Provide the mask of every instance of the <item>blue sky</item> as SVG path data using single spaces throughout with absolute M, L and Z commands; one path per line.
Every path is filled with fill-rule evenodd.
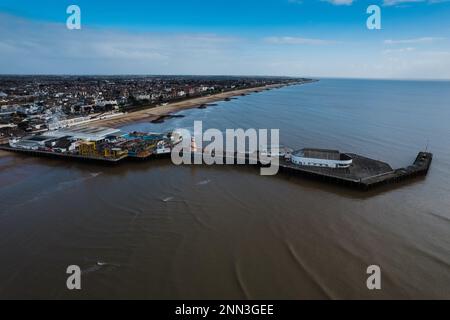
M 274 75 L 333 77 L 450 79 L 450 2 L 443 0 L 265 0 L 151 0 L 147 1 L 61 0 L 30 1 L 0 0 L 0 73 L 105 74 L 225 74 Z M 382 12 L 382 30 L 367 30 L 366 25 L 366 8 L 371 4 L 380 5 Z M 69 30 L 65 27 L 66 9 L 71 3 L 81 7 L 82 30 Z

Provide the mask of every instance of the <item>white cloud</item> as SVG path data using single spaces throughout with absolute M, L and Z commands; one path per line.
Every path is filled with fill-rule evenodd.
M 390 49 L 384 50 L 382 53 L 386 55 L 391 54 L 402 53 L 406 52 L 410 52 L 415 51 L 415 48 L 413 47 L 405 47 L 407 48 Z
M 420 37 L 422 38 L 406 39 L 394 40 L 390 39 L 384 41 L 384 44 L 392 45 L 401 44 L 427 44 L 442 40 L 446 39 L 442 37 Z
M 326 45 L 339 43 L 337 41 L 320 39 L 315 39 L 298 37 L 284 36 L 282 37 L 268 37 L 264 39 L 266 43 L 274 44 L 289 45 Z
M 330 3 L 334 5 L 352 5 L 352 3 L 356 0 L 322 0 L 320 1 L 325 1 Z
M 67 30 L 64 24 L 54 24 L 31 21 L 0 14 L 0 73 L 15 74 L 195 74 L 274 75 L 297 76 L 389 78 L 450 78 L 450 58 L 448 46 L 444 45 L 437 48 L 427 45 L 427 53 L 407 48 L 420 47 L 412 44 L 393 46 L 388 45 L 400 40 L 390 40 L 384 49 L 392 49 L 385 52 L 375 50 L 384 44 L 374 43 L 345 42 L 345 46 L 336 41 L 316 38 L 288 37 L 251 38 L 245 39 L 232 36 L 200 33 L 185 34 L 181 33 L 155 33 L 133 32 L 111 29 L 93 29 L 86 27 L 81 30 Z
M 347 5 L 348 6 L 353 4 L 356 0 L 319 0 L 319 1 L 331 3 L 331 4 L 339 6 L 343 5 Z M 302 4 L 303 4 L 303 0 L 288 0 L 289 3 Z
M 379 65 L 384 69 L 384 73 L 389 77 L 411 79 L 419 78 L 428 79 L 450 79 L 450 52 L 446 51 L 407 51 L 394 55 L 384 55 Z
M 422 2 L 427 1 L 425 0 L 384 0 L 383 5 L 386 6 L 393 6 L 405 4 L 409 3 Z
M 450 1 L 450 0 L 384 0 L 383 3 L 384 6 L 394 6 L 407 4 L 416 3 L 425 2 L 429 4 L 433 4 L 446 2 Z
M 137 73 L 190 73 L 196 70 L 203 71 L 212 66 L 210 73 L 218 72 L 221 66 L 229 62 L 230 53 L 240 40 L 235 38 L 202 33 L 190 34 L 133 33 L 116 30 L 111 30 L 84 28 L 80 30 L 69 30 L 62 24 L 40 23 L 0 14 L 0 72 L 5 73 Z

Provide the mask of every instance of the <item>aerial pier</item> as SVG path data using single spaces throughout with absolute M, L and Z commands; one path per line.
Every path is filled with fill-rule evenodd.
M 261 149 L 251 153 L 231 153 L 221 152 L 223 162 L 228 164 L 264 166 L 260 159 L 263 155 L 267 158 L 279 157 L 279 171 L 286 174 L 302 176 L 366 191 L 380 186 L 399 182 L 419 176 L 427 176 L 433 157 L 430 152 L 419 152 L 414 162 L 406 168 L 393 169 L 389 164 L 352 153 L 344 153 L 334 150 L 307 148 L 296 151 L 287 148 L 277 149 L 276 153 Z M 61 130 L 36 136 L 30 136 L 20 139 L 13 139 L 6 145 L 0 145 L 0 150 L 20 153 L 35 156 L 50 157 L 69 160 L 92 161 L 108 164 L 115 164 L 120 163 L 127 159 L 149 160 L 161 157 L 170 157 L 173 147 L 182 141 L 182 137 L 175 131 L 167 133 L 148 133 L 134 132 L 123 134 L 116 129 L 104 128 L 78 128 Z M 191 160 L 196 157 L 201 159 L 212 156 L 196 149 L 195 141 L 191 141 Z
M 359 190 L 366 191 L 385 185 L 401 182 L 419 176 L 426 176 L 430 168 L 433 156 L 430 152 L 419 152 L 413 164 L 405 168 L 393 169 L 386 163 L 368 158 L 355 154 L 347 154 L 353 158 L 353 163 L 351 167 L 347 168 L 332 168 L 305 166 L 299 166 L 285 159 L 280 159 L 279 166 L 281 173 L 300 176 L 348 187 Z M 33 156 L 58 158 L 62 159 L 95 162 L 99 162 L 107 164 L 116 164 L 126 159 L 139 159 L 144 160 L 153 159 L 162 155 L 171 156 L 167 153 L 161 154 L 154 152 L 139 156 L 140 155 L 131 156 L 125 155 L 115 158 L 110 158 L 94 156 L 69 154 L 38 150 L 29 150 L 10 147 L 7 145 L 1 145 L 0 150 L 25 154 Z M 235 154 L 234 160 L 240 159 L 245 161 L 249 165 L 249 155 L 239 155 Z M 255 164 L 261 166 L 260 161 Z

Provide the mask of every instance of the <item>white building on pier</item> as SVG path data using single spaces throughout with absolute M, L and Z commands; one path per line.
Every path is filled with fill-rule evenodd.
M 290 159 L 292 163 L 297 165 L 308 166 L 322 167 L 333 168 L 347 168 L 351 166 L 353 161 L 351 157 L 336 150 L 306 148 L 304 149 L 293 152 Z

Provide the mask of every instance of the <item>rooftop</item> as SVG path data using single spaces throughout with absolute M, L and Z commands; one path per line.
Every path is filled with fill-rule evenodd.
M 96 141 L 105 139 L 107 136 L 115 134 L 121 131 L 118 129 L 99 127 L 72 127 L 70 128 L 66 128 L 54 131 L 49 131 L 46 135 L 59 138 L 67 136 L 70 136 L 77 139 Z
M 330 160 L 339 160 L 341 159 L 341 155 L 339 151 L 335 150 L 323 149 L 309 148 L 305 148 L 294 152 L 293 155 L 308 158 L 323 159 Z
M 38 136 L 29 136 L 24 138 L 23 140 L 33 141 L 40 142 L 50 140 L 55 138 L 53 137 L 41 135 Z

